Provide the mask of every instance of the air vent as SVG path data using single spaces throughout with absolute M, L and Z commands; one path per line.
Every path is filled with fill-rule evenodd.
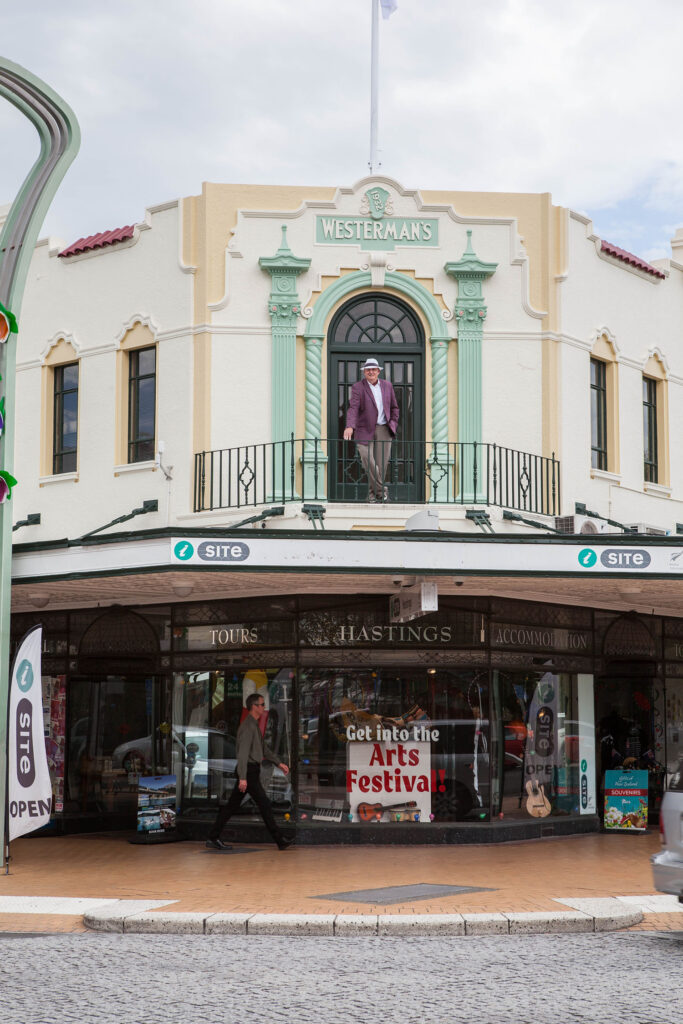
M 621 533 L 622 531 L 617 527 L 612 526 L 606 522 L 596 518 L 580 515 L 558 517 L 555 518 L 555 529 L 564 534 L 571 535 L 591 535 L 595 536 L 600 535 Z
M 652 525 L 641 523 L 629 524 L 629 530 L 635 534 L 651 536 L 667 536 L 669 532 L 665 529 Z

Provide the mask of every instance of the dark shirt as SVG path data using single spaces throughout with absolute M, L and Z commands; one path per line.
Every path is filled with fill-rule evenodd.
M 247 777 L 247 764 L 252 763 L 260 765 L 264 759 L 277 765 L 281 762 L 279 757 L 264 744 L 259 725 L 252 715 L 248 714 L 238 728 L 236 739 L 237 761 L 238 778 L 245 781 Z

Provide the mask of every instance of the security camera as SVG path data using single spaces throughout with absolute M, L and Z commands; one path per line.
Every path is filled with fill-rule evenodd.
M 465 582 L 464 578 L 460 577 L 455 577 L 453 581 L 456 587 L 461 587 L 463 586 Z

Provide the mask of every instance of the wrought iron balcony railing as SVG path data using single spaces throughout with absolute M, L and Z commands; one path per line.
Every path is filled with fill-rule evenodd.
M 560 514 L 560 461 L 492 444 L 448 442 L 438 443 L 395 441 L 376 453 L 376 463 L 366 460 L 367 472 L 356 443 L 339 439 L 291 439 L 287 441 L 200 452 L 195 455 L 194 488 L 194 512 L 303 501 L 328 501 L 349 503 L 382 502 L 492 505 L 542 515 Z

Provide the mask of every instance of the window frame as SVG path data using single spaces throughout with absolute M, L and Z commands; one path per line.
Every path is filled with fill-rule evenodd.
M 128 377 L 127 386 L 128 408 L 128 420 L 126 450 L 127 464 L 133 464 L 150 461 L 155 458 L 156 442 L 156 418 L 157 350 L 156 345 L 149 345 L 128 350 Z M 141 436 L 139 431 L 140 411 L 139 403 L 141 382 L 153 380 L 153 404 L 152 411 L 153 431 L 151 436 Z M 139 373 L 139 366 L 141 353 L 153 352 L 154 356 L 154 369 L 152 373 Z M 142 447 L 151 443 L 152 447 L 151 455 L 147 452 L 141 455 Z
M 603 360 L 591 357 L 590 362 L 591 412 L 591 468 L 603 471 L 608 471 L 608 426 L 607 387 L 607 365 Z M 595 422 L 593 414 L 594 402 L 596 411 Z
M 60 475 L 77 472 L 78 456 L 78 412 L 79 408 L 80 372 L 79 360 L 75 360 L 67 363 L 59 364 L 53 367 L 52 392 L 53 413 L 52 422 L 52 458 L 51 463 L 52 475 Z M 68 447 L 64 447 L 64 396 L 76 394 L 76 414 L 75 445 Z M 75 386 L 64 387 L 64 371 L 76 367 L 77 382 Z M 73 455 L 73 465 L 64 465 L 65 459 Z
M 642 399 L 643 415 L 643 469 L 645 482 L 657 484 L 659 480 L 659 442 L 658 419 L 658 379 L 643 375 L 642 379 L 643 385 Z M 648 451 L 651 457 L 648 459 Z

